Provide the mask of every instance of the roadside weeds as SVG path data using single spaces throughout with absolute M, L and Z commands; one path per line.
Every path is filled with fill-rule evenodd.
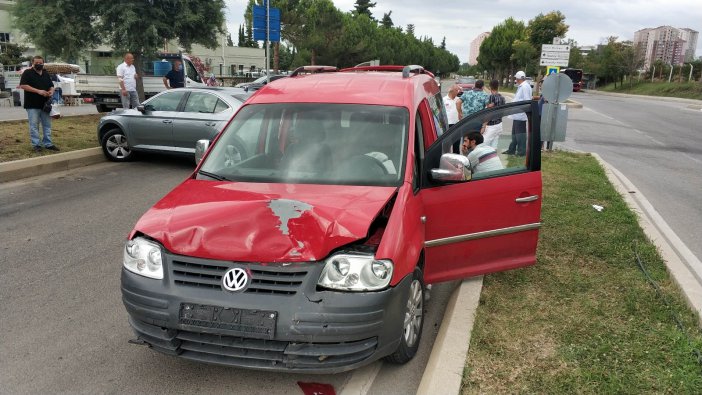
M 639 226 L 636 218 L 608 181 L 598 163 L 588 155 L 555 152 L 543 154 L 544 193 L 541 238 L 535 267 L 486 276 L 464 374 L 462 393 L 647 393 L 651 392 L 698 393 L 702 385 L 702 367 L 696 361 L 691 349 L 702 349 L 702 334 L 697 326 L 697 319 L 685 303 L 654 246 L 648 241 Z M 670 309 L 663 303 L 636 265 L 635 242 L 642 262 L 671 304 Z M 678 315 L 693 340 L 691 345 L 671 317 L 671 310 Z M 601 213 L 592 208 L 593 204 L 605 207 Z
M 52 121 L 52 141 L 60 148 L 62 152 L 66 152 L 96 147 L 98 146 L 96 130 L 97 124 L 102 114 L 63 117 Z M 50 155 L 55 153 L 51 151 L 43 150 L 39 153 L 35 153 L 32 149 L 29 138 L 28 121 L 12 121 L 0 122 L 0 162 L 6 162 L 16 160 Z M 40 125 L 39 129 L 40 137 L 42 133 Z

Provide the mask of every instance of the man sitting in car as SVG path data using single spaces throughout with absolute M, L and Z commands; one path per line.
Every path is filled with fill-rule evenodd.
M 467 134 L 464 138 L 462 145 L 462 154 L 466 155 L 470 163 L 473 174 L 477 173 L 505 169 L 495 149 L 488 145 L 483 145 L 484 138 L 480 132 L 475 131 Z

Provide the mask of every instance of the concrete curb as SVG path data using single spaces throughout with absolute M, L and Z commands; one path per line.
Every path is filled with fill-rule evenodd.
M 608 92 L 593 90 L 583 90 L 583 92 L 592 94 L 603 95 L 632 98 L 639 98 L 643 99 L 660 101 L 675 102 L 702 105 L 702 100 L 660 96 L 638 95 L 632 94 L 628 94 L 612 92 Z
M 653 242 L 659 251 L 665 262 L 669 273 L 682 292 L 690 308 L 697 314 L 698 323 L 702 328 L 702 263 L 679 238 L 645 197 L 623 174 L 603 160 L 599 155 L 592 153 L 604 169 L 609 180 L 624 199 L 632 211 L 637 214 L 640 225 L 649 239 Z
M 81 150 L 67 152 L 32 158 L 0 163 L 0 183 L 46 174 L 59 171 L 63 171 L 106 161 L 101 147 L 97 147 Z
M 476 312 L 478 307 L 480 295 L 482 288 L 483 276 L 463 280 L 453 292 L 448 303 L 441 326 L 417 391 L 417 395 L 450 394 L 459 394 L 460 390 Z

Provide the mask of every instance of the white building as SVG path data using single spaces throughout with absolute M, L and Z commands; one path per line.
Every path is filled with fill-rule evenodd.
M 478 35 L 475 39 L 471 41 L 470 47 L 470 51 L 468 59 L 468 65 L 477 65 L 477 58 L 479 55 L 480 47 L 483 42 L 490 34 L 490 32 L 483 32 Z

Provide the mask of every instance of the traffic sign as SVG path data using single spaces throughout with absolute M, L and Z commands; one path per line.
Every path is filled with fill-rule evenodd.
M 542 52 L 567 52 L 571 51 L 569 45 L 560 45 L 546 44 L 542 44 Z
M 551 65 L 547 67 L 546 74 L 548 76 L 552 74 L 558 74 L 560 71 L 560 67 L 556 66 L 551 66 Z
M 269 32 L 268 40 L 273 42 L 280 41 L 281 18 L 280 9 L 278 8 L 268 8 L 269 11 L 267 19 L 267 8 L 263 6 L 253 5 L 253 36 L 254 40 L 266 41 L 267 32 Z
M 542 44 L 542 48 L 540 60 L 540 66 L 556 66 L 567 67 L 569 62 L 570 49 L 570 45 Z

